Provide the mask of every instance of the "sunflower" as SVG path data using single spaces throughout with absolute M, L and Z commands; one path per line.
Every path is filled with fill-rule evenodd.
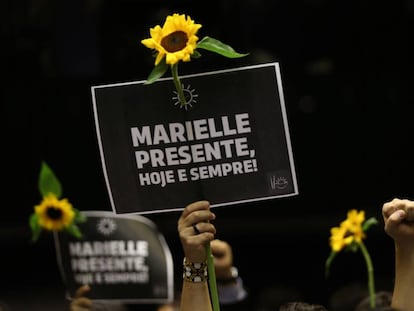
M 63 199 L 59 200 L 54 194 L 51 193 L 43 198 L 42 202 L 34 207 L 35 213 L 38 217 L 38 222 L 40 226 L 44 229 L 51 231 L 55 230 L 59 231 L 70 226 L 75 218 L 75 212 L 71 204 L 67 199 Z
M 146 80 L 146 84 L 151 84 L 163 76 L 170 67 L 177 95 L 180 103 L 180 107 L 186 107 L 191 103 L 191 99 L 186 99 L 178 72 L 178 65 L 180 61 L 188 62 L 193 58 L 199 58 L 201 55 L 198 50 L 201 49 L 216 53 L 228 58 L 237 58 L 246 56 L 248 53 L 244 54 L 236 52 L 232 47 L 216 39 L 206 36 L 199 41 L 197 34 L 202 25 L 194 22 L 191 17 L 184 14 L 175 13 L 167 17 L 162 27 L 158 25 L 150 29 L 150 33 L 151 37 L 141 40 L 141 43 L 148 48 L 156 51 L 155 65 L 153 69 Z
M 339 227 L 335 227 L 331 228 L 330 246 L 334 252 L 339 252 L 345 247 L 355 242 L 360 243 L 366 236 L 363 229 L 362 225 L 365 219 L 365 211 L 350 210 L 347 215 L 347 219 L 341 223 Z
M 195 51 L 197 42 L 199 38 L 196 35 L 197 31 L 203 26 L 200 24 L 196 24 L 188 15 L 186 18 L 185 14 L 178 14 L 176 13 L 167 17 L 162 28 L 158 25 L 150 29 L 151 38 L 144 39 L 140 42 L 147 47 L 156 50 L 158 53 L 155 60 L 155 65 L 158 65 L 165 56 L 166 64 L 173 65 L 181 61 L 187 62 L 191 60 L 191 56 Z
M 60 199 L 62 194 L 62 187 L 59 180 L 53 171 L 46 162 L 42 162 L 39 178 L 38 185 L 42 200 L 39 205 L 34 205 L 34 211 L 29 218 L 29 224 L 32 231 L 32 241 L 36 242 L 39 237 L 42 230 L 55 231 L 60 231 L 65 230 L 70 234 L 78 238 L 83 237 L 76 223 L 86 222 L 86 217 L 80 211 L 73 207 L 71 203 L 66 199 Z
M 358 211 L 354 209 L 348 211 L 346 220 L 342 221 L 338 227 L 334 227 L 329 230 L 331 234 L 329 239 L 331 250 L 331 252 L 325 263 L 325 275 L 328 276 L 330 267 L 333 260 L 339 252 L 343 250 L 347 251 L 347 250 L 355 252 L 359 249 L 361 251 L 366 263 L 368 275 L 368 286 L 370 297 L 370 305 L 373 309 L 375 306 L 375 286 L 372 261 L 368 251 L 363 241 L 366 236 L 365 231 L 367 231 L 371 225 L 379 223 L 378 221 L 373 217 L 365 221 L 365 211 Z

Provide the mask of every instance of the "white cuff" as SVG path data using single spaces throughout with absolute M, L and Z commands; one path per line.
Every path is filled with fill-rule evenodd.
M 219 280 L 217 283 L 217 287 L 219 299 L 220 303 L 227 304 L 231 304 L 239 302 L 243 300 L 248 296 L 247 292 L 244 287 L 242 279 L 239 277 L 237 277 L 234 283 L 222 284 L 220 284 Z

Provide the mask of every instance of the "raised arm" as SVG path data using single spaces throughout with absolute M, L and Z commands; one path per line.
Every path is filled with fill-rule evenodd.
M 212 311 L 212 306 L 209 292 L 207 274 L 207 261 L 206 244 L 213 240 L 216 232 L 215 226 L 210 221 L 214 220 L 215 216 L 210 210 L 210 205 L 208 201 L 198 201 L 188 205 L 183 211 L 178 221 L 178 231 L 185 257 L 183 261 L 183 283 L 181 297 L 181 311 Z
M 385 230 L 388 235 L 393 238 L 395 247 L 395 280 L 392 301 L 392 307 L 400 311 L 412 311 L 414 307 L 414 201 L 403 199 L 395 199 L 384 204 L 382 210 L 385 226 Z

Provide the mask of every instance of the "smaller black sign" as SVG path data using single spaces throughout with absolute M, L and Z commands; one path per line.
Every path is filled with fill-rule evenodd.
M 79 240 L 64 232 L 55 234 L 55 243 L 58 263 L 69 298 L 72 298 L 78 287 L 84 284 L 89 284 L 93 289 L 87 296 L 94 300 L 114 300 L 132 303 L 164 303 L 173 299 L 173 260 L 167 244 L 163 236 L 152 221 L 139 215 L 117 215 L 111 212 L 99 211 L 84 211 L 87 221 L 78 225 L 84 237 Z

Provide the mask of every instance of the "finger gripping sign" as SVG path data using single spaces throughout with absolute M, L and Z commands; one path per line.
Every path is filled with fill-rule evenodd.
M 192 103 L 184 108 L 179 106 L 171 78 L 163 78 L 149 85 L 143 81 L 97 86 L 91 87 L 93 100 L 95 122 L 103 170 L 113 211 L 118 214 L 131 213 L 145 214 L 170 210 L 180 210 L 189 202 L 207 198 L 214 207 L 295 195 L 298 191 L 279 67 L 278 62 L 189 75 L 181 77 L 187 100 Z
M 86 284 L 90 285 L 93 290 L 87 293 L 92 300 L 114 300 L 135 303 L 161 303 L 173 300 L 173 263 L 171 254 L 164 238 L 153 223 L 148 219 L 138 215 L 117 215 L 111 212 L 99 211 L 84 211 L 88 221 L 79 225 L 84 235 L 82 239 L 77 239 L 66 234 L 55 233 L 55 242 L 59 266 L 68 295 L 71 299 L 79 286 Z

